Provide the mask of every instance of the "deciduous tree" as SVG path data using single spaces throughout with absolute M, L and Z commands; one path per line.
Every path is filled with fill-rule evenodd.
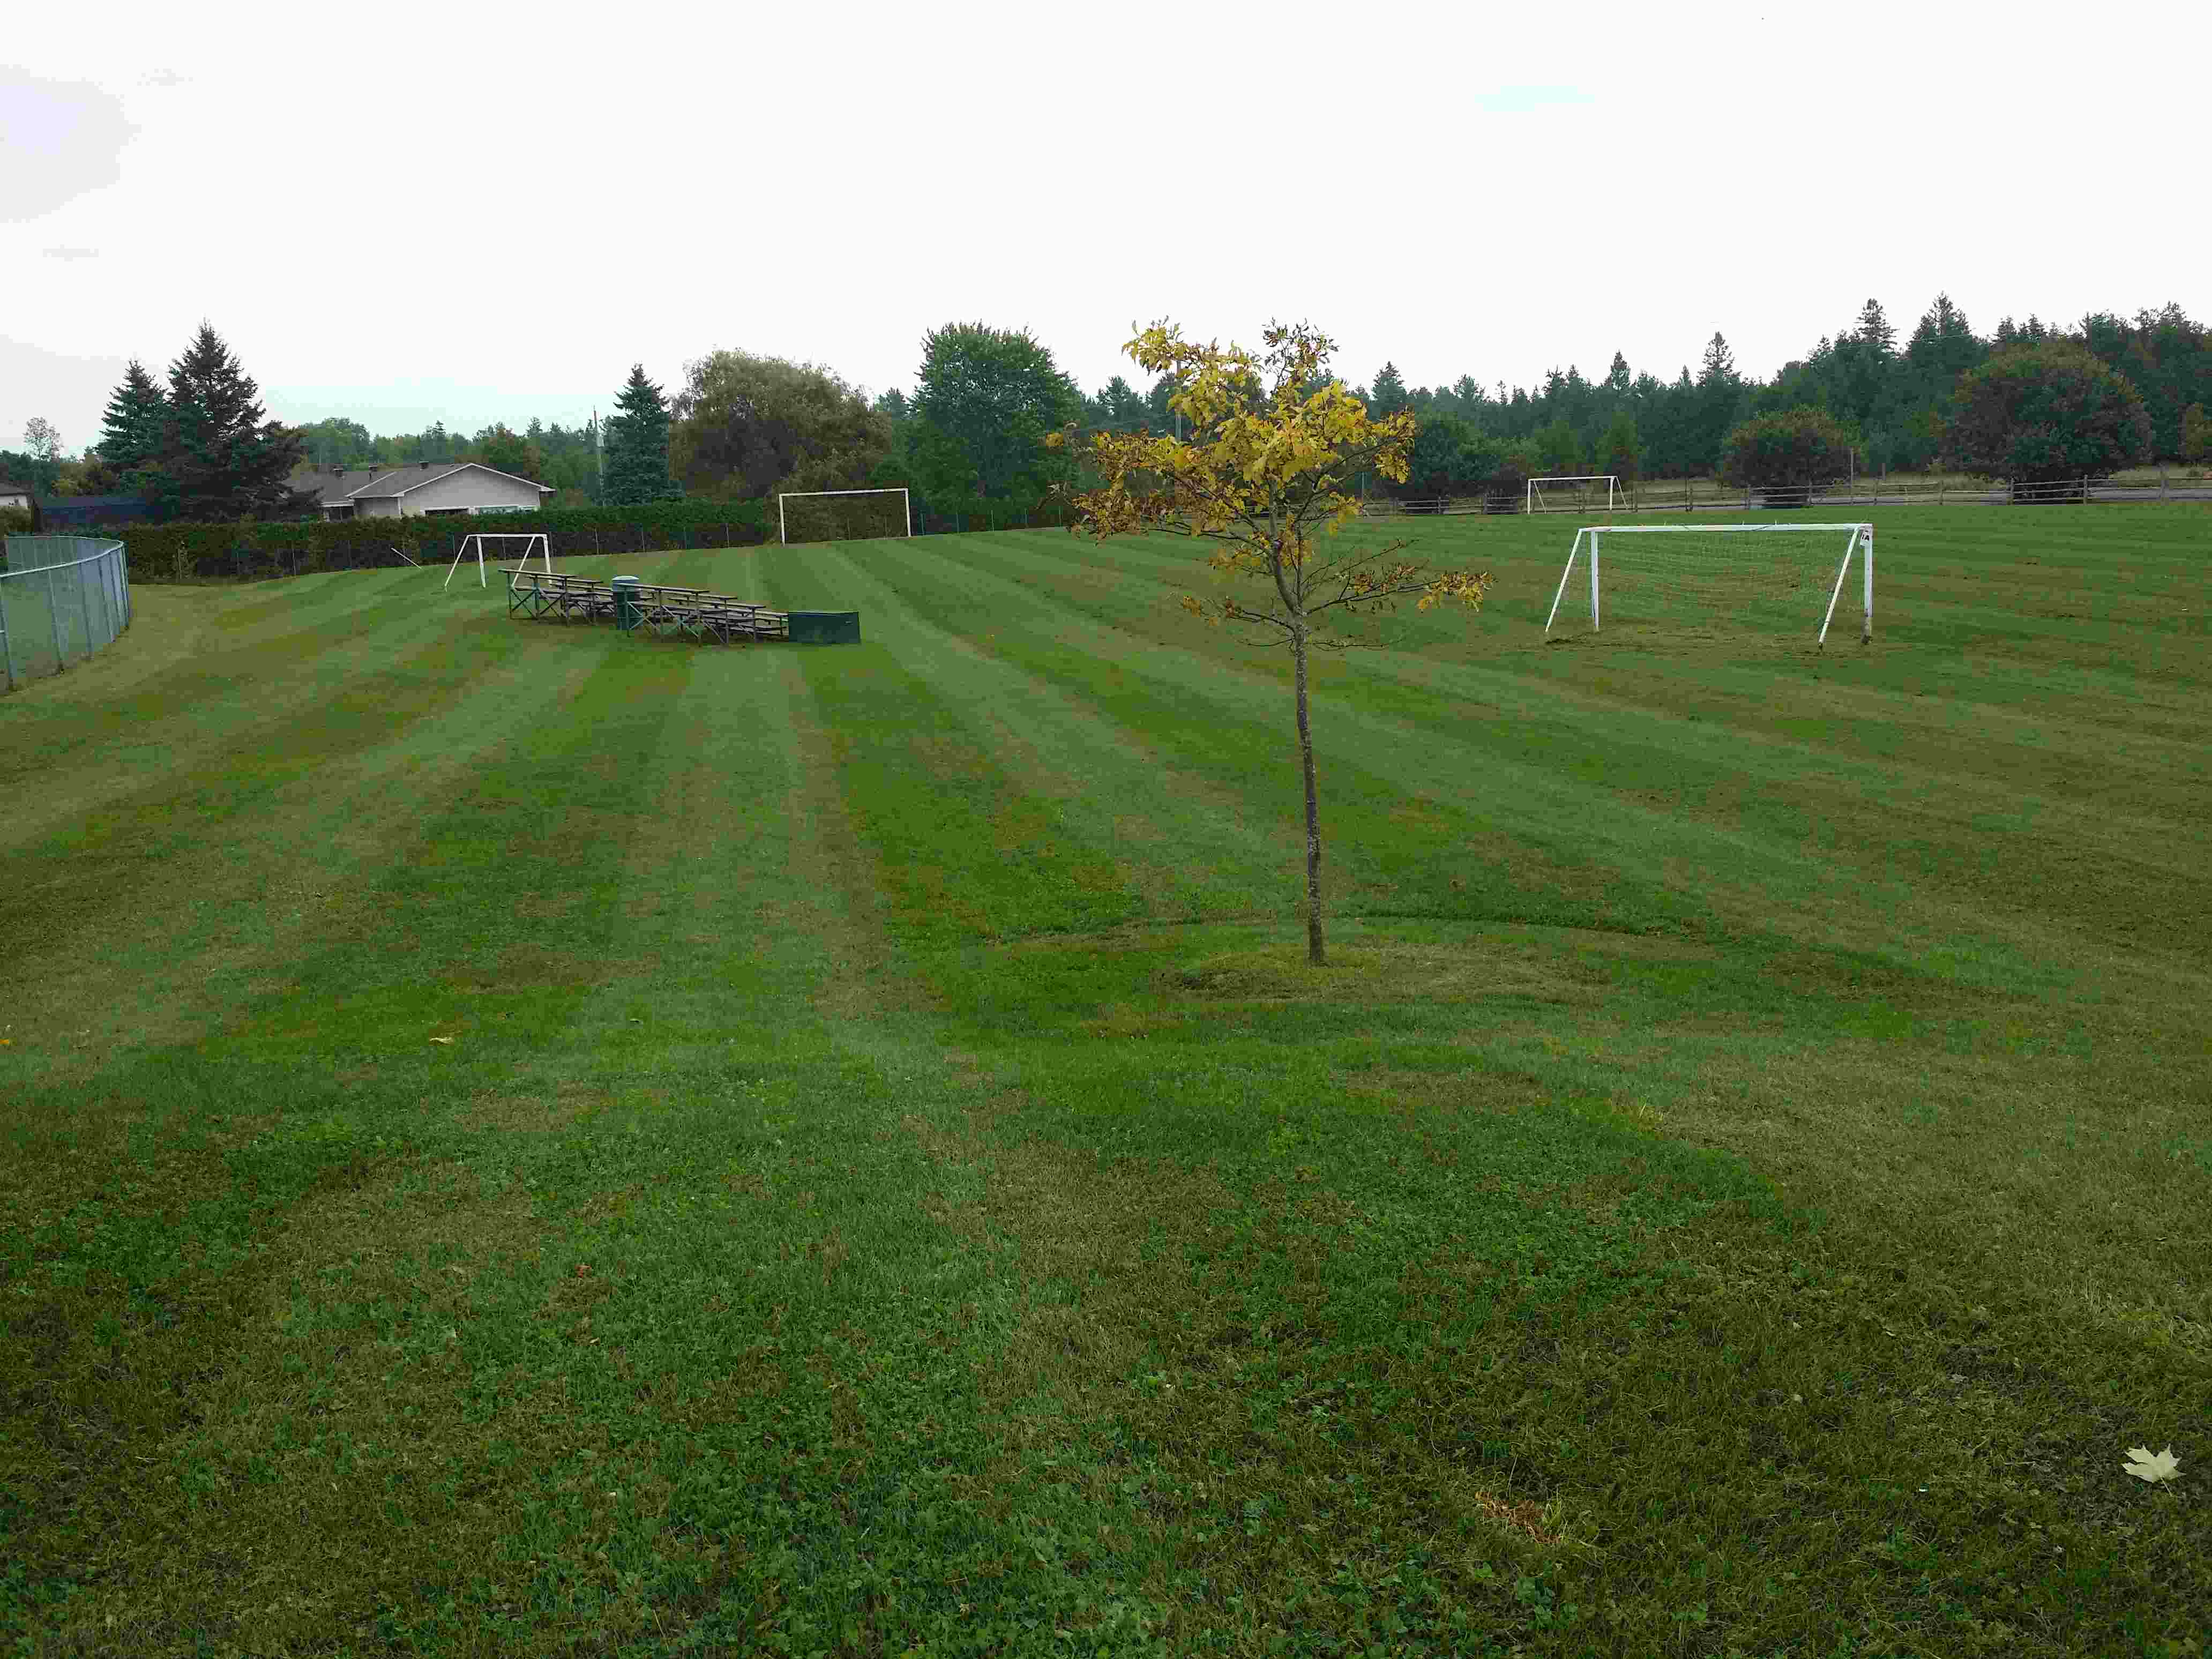
M 58 464 L 64 457 L 60 434 L 52 423 L 43 417 L 33 416 L 27 422 L 25 428 L 25 447 L 27 453 L 44 462 Z
M 1632 483 L 1641 476 L 1642 450 L 1636 420 L 1627 410 L 1615 411 L 1598 442 L 1601 471 L 1615 476 L 1624 483 Z
M 1083 404 L 1079 392 L 1045 348 L 1025 330 L 1000 330 L 979 323 L 947 325 L 927 333 L 912 407 L 921 428 L 914 446 L 914 463 L 925 491 L 941 501 L 974 495 L 1003 499 L 1040 493 L 1058 477 L 1060 465 L 1048 452 L 1045 440 L 1077 417 Z
M 2046 482 L 2101 474 L 2149 459 L 2152 427 L 2142 398 L 2132 384 L 2081 346 L 2064 340 L 2045 337 L 2001 350 L 1962 379 L 1953 397 L 1954 412 L 1945 428 L 1946 452 L 1957 464 L 1971 471 L 2021 482 Z
M 1823 410 L 1802 407 L 1747 421 L 1729 432 L 1720 455 L 1719 475 L 1723 483 L 1766 490 L 1801 489 L 1831 482 L 1848 471 L 1849 437 L 1838 422 Z
M 1360 622 L 1409 600 L 1424 611 L 1449 601 L 1478 608 L 1491 580 L 1488 574 L 1435 568 L 1405 556 L 1408 544 L 1340 537 L 1358 513 L 1350 481 L 1365 471 L 1402 483 L 1416 425 L 1409 411 L 1378 420 L 1326 370 L 1334 343 L 1309 325 L 1269 325 L 1263 353 L 1184 341 L 1179 328 L 1163 323 L 1140 331 L 1124 349 L 1139 367 L 1171 381 L 1188 434 L 1094 433 L 1087 457 L 1103 482 L 1074 497 L 1081 529 L 1097 538 L 1162 530 L 1210 543 L 1208 563 L 1230 589 L 1211 600 L 1187 595 L 1186 608 L 1218 625 L 1238 626 L 1290 651 L 1306 830 L 1306 915 L 1309 962 L 1325 963 L 1319 814 L 1309 708 L 1309 656 L 1313 650 L 1373 642 Z
M 871 407 L 863 394 L 826 367 L 720 349 L 686 366 L 686 384 L 672 402 L 675 422 L 672 450 L 674 469 L 688 489 L 757 499 L 779 489 L 814 490 L 865 487 L 872 471 L 891 453 L 893 415 Z

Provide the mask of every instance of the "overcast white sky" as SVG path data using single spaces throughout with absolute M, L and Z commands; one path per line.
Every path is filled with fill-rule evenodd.
M 1722 329 L 1743 369 L 1765 377 L 1878 296 L 1903 331 L 1943 288 L 1984 333 L 2006 313 L 2057 319 L 2179 301 L 2200 319 L 2212 311 L 2212 245 L 2202 179 L 2209 7 L 2121 0 L 2100 7 L 1918 4 L 1514 7 L 1170 3 L 527 8 L 474 4 L 326 16 L 299 6 L 25 8 L 0 34 L 0 442 L 17 448 L 28 416 L 52 419 L 72 453 L 88 442 L 128 356 L 160 371 L 210 319 L 284 420 L 349 415 L 378 431 L 578 419 L 610 402 L 634 360 L 672 390 L 686 361 L 720 345 L 820 362 L 872 390 L 912 384 L 925 330 L 955 319 L 1030 328 L 1088 389 L 1119 370 L 1130 323 L 1171 316 L 1194 334 L 1253 340 L 1270 316 L 1310 318 L 1340 340 L 1339 372 L 1362 382 L 1391 358 L 1410 383 L 1535 381 L 1555 364 L 1601 375 L 1613 351 L 1668 378 Z

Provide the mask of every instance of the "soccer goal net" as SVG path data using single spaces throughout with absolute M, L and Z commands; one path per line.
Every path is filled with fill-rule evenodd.
M 520 554 L 519 568 L 529 569 L 532 557 L 540 558 L 544 568 L 550 574 L 550 540 L 545 532 L 471 532 L 463 538 L 443 586 L 449 586 L 453 575 L 472 552 L 479 572 L 480 586 L 486 586 L 485 559 L 488 551 L 495 562 Z
M 908 491 L 903 488 L 787 493 L 778 495 L 779 539 L 784 544 L 809 542 L 910 537 L 912 531 Z
M 1845 591 L 1855 588 L 1862 643 L 1870 641 L 1874 598 L 1874 531 L 1870 523 L 1585 526 L 1577 531 L 1545 631 L 1585 618 L 1592 633 L 1605 625 L 1697 634 L 1735 629 L 1813 636 L 1822 645 L 1839 610 L 1847 617 L 1853 605 Z
M 1525 512 L 1529 513 L 1573 511 L 1613 511 L 1627 506 L 1617 474 L 1531 478 L 1525 486 Z

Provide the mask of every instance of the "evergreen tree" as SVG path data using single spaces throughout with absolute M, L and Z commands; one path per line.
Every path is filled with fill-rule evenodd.
M 1375 379 L 1372 389 L 1366 401 L 1370 416 L 1379 420 L 1401 412 L 1409 407 L 1410 398 L 1401 376 L 1393 362 L 1387 362 Z
M 128 363 L 125 378 L 112 393 L 106 410 L 99 449 L 101 459 L 118 472 L 126 472 L 159 459 L 167 411 L 167 396 L 160 385 L 135 357 Z
M 1691 441 L 1682 459 L 1688 468 L 1696 469 L 1717 465 L 1724 437 L 1741 419 L 1747 400 L 1745 385 L 1736 368 L 1732 354 L 1722 333 L 1717 331 L 1705 349 L 1696 384 L 1695 412 L 1685 434 Z
M 681 496 L 670 472 L 670 413 L 660 387 L 646 378 L 639 362 L 616 401 L 617 411 L 605 422 L 605 482 L 602 500 L 611 505 L 632 505 Z
M 1929 309 L 1923 314 L 1903 354 L 1921 394 L 1928 396 L 1947 395 L 1958 378 L 1978 365 L 1988 349 L 1972 330 L 1966 317 L 1944 293 L 1940 292 Z
M 1873 348 L 1881 357 L 1887 358 L 1895 356 L 1896 329 L 1887 322 L 1882 307 L 1877 299 L 1869 297 L 1862 308 L 1855 337 L 1860 343 Z
M 290 516 L 304 510 L 312 499 L 291 489 L 288 477 L 304 458 L 297 433 L 267 416 L 258 399 L 258 386 L 210 324 L 204 323 L 185 351 L 169 368 L 169 388 L 158 461 L 139 471 L 143 487 L 161 516 L 201 521 Z

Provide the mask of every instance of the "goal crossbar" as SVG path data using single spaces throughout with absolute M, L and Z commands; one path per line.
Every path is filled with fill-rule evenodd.
M 1599 631 L 1601 617 L 1601 538 L 1642 535 L 1678 535 L 1720 536 L 1824 532 L 1849 534 L 1823 612 L 1816 642 L 1823 646 L 1855 555 L 1860 558 L 1863 599 L 1861 643 L 1870 642 L 1874 605 L 1874 525 L 1867 522 L 1844 523 L 1783 523 L 1712 526 L 1586 526 L 1577 530 L 1544 631 L 1549 636 L 1578 558 L 1586 556 L 1589 573 L 1592 632 Z
M 1596 504 L 1578 499 L 1557 508 L 1539 507 L 1538 504 L 1544 485 L 1589 485 L 1602 484 L 1606 486 L 1605 510 L 1614 510 L 1623 503 L 1618 475 L 1564 475 L 1529 478 L 1524 487 L 1524 514 L 1540 511 L 1569 511 Z
M 790 501 L 820 497 L 892 495 L 900 495 L 904 523 L 904 535 L 910 539 L 912 533 L 911 502 L 908 489 L 904 487 L 779 493 L 778 496 L 779 544 L 788 544 L 786 503 Z
M 457 551 L 443 586 L 449 586 L 453 575 L 473 547 L 476 555 L 481 586 L 488 586 L 483 557 L 483 544 L 486 541 L 502 543 L 520 541 L 526 544 L 519 566 L 526 570 L 532 555 L 542 555 L 544 570 L 551 574 L 550 539 L 545 532 L 471 532 L 465 536 Z

